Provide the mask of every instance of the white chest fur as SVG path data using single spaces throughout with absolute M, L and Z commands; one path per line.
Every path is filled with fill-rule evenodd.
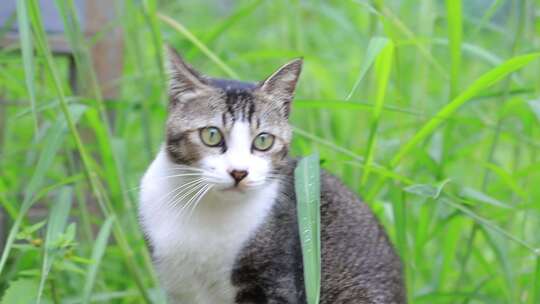
M 236 292 L 231 283 L 231 271 L 238 254 L 247 241 L 268 214 L 277 195 L 277 184 L 272 183 L 248 194 L 242 194 L 235 192 L 210 191 L 202 199 L 193 212 L 183 212 L 180 216 L 178 211 L 183 206 L 182 202 L 175 206 L 168 204 L 167 194 L 187 182 L 180 177 L 169 178 L 173 165 L 163 150 L 158 155 L 145 174 L 142 180 L 139 213 L 142 227 L 154 250 L 153 254 L 161 282 L 173 303 L 203 304 L 225 303 L 233 303 Z

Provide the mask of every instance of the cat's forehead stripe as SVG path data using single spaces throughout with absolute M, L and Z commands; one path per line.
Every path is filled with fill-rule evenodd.
M 231 118 L 234 123 L 237 120 L 246 121 L 251 124 L 253 120 L 253 116 L 256 110 L 256 106 L 254 101 L 254 97 L 250 90 L 238 89 L 232 89 L 228 90 L 225 90 L 225 102 L 227 106 L 227 116 Z

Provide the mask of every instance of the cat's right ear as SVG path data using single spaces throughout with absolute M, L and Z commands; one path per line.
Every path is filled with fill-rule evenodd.
M 206 82 L 205 78 L 192 67 L 184 61 L 182 57 L 175 49 L 166 44 L 167 64 L 170 80 L 169 78 L 168 92 L 170 105 L 174 105 L 178 103 L 185 102 L 197 97 L 197 96 L 206 91 L 210 90 L 210 88 Z

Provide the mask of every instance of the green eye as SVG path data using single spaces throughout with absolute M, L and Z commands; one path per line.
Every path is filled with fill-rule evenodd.
M 223 137 L 221 132 L 218 128 L 214 127 L 206 127 L 201 129 L 200 130 L 200 137 L 203 143 L 208 146 L 210 147 L 214 147 L 222 145 L 223 141 Z
M 266 133 L 262 133 L 258 135 L 257 136 L 253 142 L 253 148 L 260 151 L 266 151 L 270 149 L 273 145 L 275 137 L 273 135 Z

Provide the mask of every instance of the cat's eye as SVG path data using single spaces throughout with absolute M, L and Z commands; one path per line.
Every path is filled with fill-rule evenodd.
M 206 127 L 201 129 L 200 130 L 200 137 L 203 143 L 208 146 L 211 147 L 221 146 L 223 143 L 223 137 L 221 131 L 216 127 Z
M 253 148 L 259 151 L 267 151 L 273 146 L 275 138 L 274 135 L 272 135 L 268 133 L 262 133 L 258 135 L 257 136 L 253 142 Z

